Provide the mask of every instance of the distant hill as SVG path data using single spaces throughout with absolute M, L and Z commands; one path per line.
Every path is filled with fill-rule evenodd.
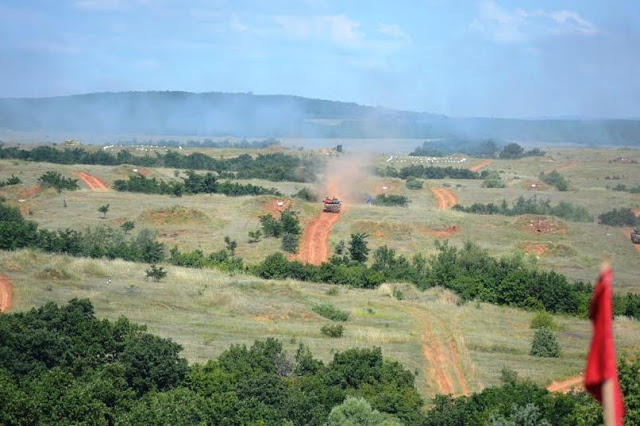
M 264 95 L 221 93 L 153 92 L 94 93 L 82 95 L 42 98 L 0 98 L 0 128 L 21 131 L 79 132 L 84 133 L 182 135 L 257 137 L 428 138 L 455 136 L 509 140 L 574 143 L 594 145 L 640 145 L 640 120 L 526 119 L 476 118 L 456 118 L 433 114 L 394 110 L 348 103 L 283 95 Z

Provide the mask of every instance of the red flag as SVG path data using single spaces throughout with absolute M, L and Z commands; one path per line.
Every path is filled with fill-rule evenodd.
M 623 425 L 623 419 L 625 412 L 623 399 L 619 384 L 616 363 L 616 356 L 612 328 L 613 311 L 612 306 L 612 284 L 613 272 L 609 266 L 601 272 L 598 283 L 595 288 L 590 306 L 590 317 L 593 327 L 593 335 L 586 365 L 584 382 L 586 390 L 602 403 L 602 384 L 609 379 L 613 381 L 615 425 Z

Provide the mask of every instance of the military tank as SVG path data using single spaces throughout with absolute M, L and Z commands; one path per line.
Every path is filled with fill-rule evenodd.
M 630 236 L 631 240 L 634 244 L 640 244 L 640 228 L 636 228 L 634 229 L 633 229 Z
M 323 201 L 323 212 L 339 213 L 341 209 L 341 201 L 335 197 L 329 198 L 331 197 L 326 197 Z

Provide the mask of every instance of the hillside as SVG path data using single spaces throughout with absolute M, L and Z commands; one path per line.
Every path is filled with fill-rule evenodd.
M 435 138 L 454 135 L 467 137 L 544 142 L 556 142 L 598 145 L 640 145 L 640 120 L 617 120 L 545 119 L 536 120 L 493 118 L 457 118 L 434 114 L 393 110 L 350 103 L 282 95 L 259 95 L 236 93 L 142 92 L 123 92 L 119 93 L 95 93 L 80 95 L 44 98 L 0 98 L 0 129 L 15 131 L 75 132 L 89 135 L 108 134 L 194 135 L 207 136 L 270 137 L 293 138 L 305 137 L 326 138 Z M 90 141 L 90 136 L 83 139 Z

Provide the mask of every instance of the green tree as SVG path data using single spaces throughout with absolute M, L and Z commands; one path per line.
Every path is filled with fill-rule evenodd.
M 297 253 L 299 244 L 299 236 L 295 234 L 289 233 L 285 233 L 283 236 L 281 245 L 283 250 L 289 253 Z
M 561 350 L 557 338 L 553 332 L 547 328 L 541 328 L 536 330 L 532 343 L 530 355 L 542 357 L 559 357 Z
M 373 409 L 367 400 L 361 397 L 347 397 L 343 403 L 333 408 L 330 413 L 327 424 L 329 426 L 399 426 L 403 424 L 390 415 L 382 413 Z
M 260 241 L 262 235 L 262 231 L 259 229 L 252 231 L 248 231 L 249 243 L 255 243 Z
M 120 226 L 123 231 L 127 234 L 132 230 L 135 228 L 135 223 L 132 221 L 131 220 L 127 220 Z
M 231 240 L 229 236 L 225 236 L 224 239 L 225 245 L 226 243 L 226 248 L 233 257 L 235 255 L 235 251 L 237 247 L 237 243 L 235 240 Z
M 351 235 L 351 239 L 349 245 L 349 254 L 352 260 L 362 264 L 366 262 L 368 258 L 369 249 L 367 244 L 367 239 L 369 235 L 365 233 L 355 233 Z
M 516 143 L 510 143 L 504 147 L 500 154 L 500 158 L 505 159 L 518 159 L 522 157 L 524 153 L 524 148 L 520 145 Z
M 158 267 L 157 265 L 153 264 L 145 271 L 147 278 L 151 278 L 153 281 L 158 282 L 162 279 L 166 277 L 167 273 L 167 272 L 162 266 Z
M 106 218 L 107 213 L 109 210 L 110 205 L 108 204 L 104 205 L 103 205 L 98 208 L 98 211 L 103 214 L 103 218 Z

